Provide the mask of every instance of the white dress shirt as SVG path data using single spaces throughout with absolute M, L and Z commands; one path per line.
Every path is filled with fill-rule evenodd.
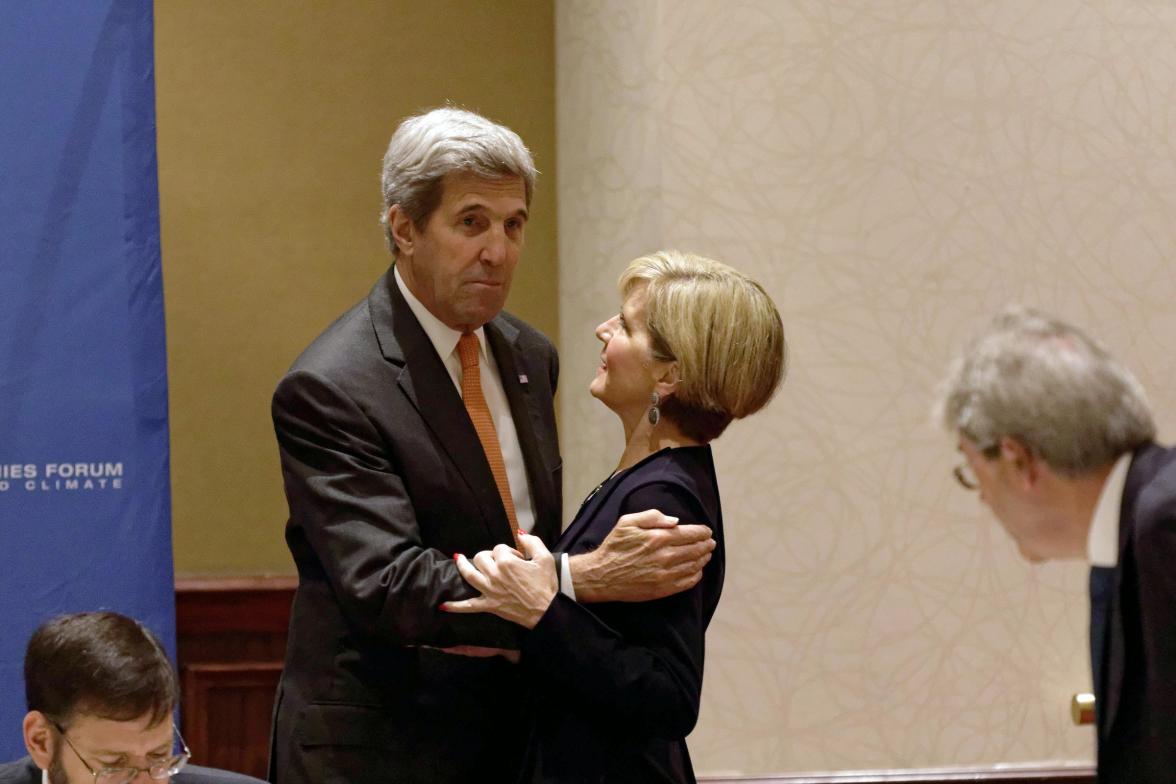
M 484 329 L 480 327 L 475 332 L 479 345 L 479 366 L 483 393 L 490 411 L 506 468 L 508 481 L 520 529 L 529 532 L 534 528 L 534 510 L 521 447 L 496 362 L 487 346 Z M 457 351 L 457 345 L 462 333 L 451 328 L 429 311 L 409 290 L 398 271 L 394 266 L 395 282 L 445 366 L 460 396 L 462 372 L 460 357 Z
M 1118 560 L 1120 517 L 1123 494 L 1128 471 L 1133 455 L 1130 451 L 1119 457 L 1104 483 L 1097 501 L 1088 535 L 1087 550 L 1087 558 L 1091 565 L 1103 567 L 1116 567 Z

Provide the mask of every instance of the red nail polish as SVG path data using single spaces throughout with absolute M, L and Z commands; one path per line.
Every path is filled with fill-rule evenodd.
M 445 611 L 447 608 L 447 602 L 443 602 L 438 606 L 438 610 Z

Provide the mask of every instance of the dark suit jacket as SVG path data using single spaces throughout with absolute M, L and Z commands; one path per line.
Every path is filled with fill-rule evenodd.
M 447 614 L 436 609 L 442 601 L 475 594 L 459 576 L 451 558 L 512 542 L 509 523 L 481 445 L 450 376 L 400 292 L 389 269 L 366 298 L 330 326 L 296 361 L 274 393 L 273 412 L 290 515 L 285 536 L 299 572 L 285 663 L 276 706 L 270 780 L 283 784 L 500 781 L 516 776 L 523 745 L 518 668 L 497 657 L 482 659 L 443 654 L 434 648 L 462 644 L 517 647 L 519 629 L 492 616 Z M 535 533 L 550 543 L 560 528 L 560 467 L 553 403 L 558 370 L 555 348 L 540 333 L 504 313 L 485 326 L 519 436 L 536 513 Z
M 699 584 L 687 591 L 651 602 L 592 604 L 590 610 L 560 595 L 523 643 L 521 665 L 540 686 L 524 780 L 539 782 L 695 782 L 684 738 L 696 723 L 702 686 L 705 630 L 720 598 L 724 572 L 724 544 L 721 512 L 710 447 L 688 447 L 658 452 L 605 484 L 587 500 L 557 547 L 574 554 L 598 547 L 622 514 L 656 508 L 681 519 L 705 523 L 712 528 L 717 546 Z
M 1136 451 L 1126 479 L 1120 516 L 1119 562 L 1112 575 L 1107 605 L 1100 609 L 1098 593 L 1092 594 L 1092 634 L 1094 653 L 1095 690 L 1098 731 L 1098 776 L 1100 782 L 1143 784 L 1176 783 L 1176 451 L 1148 443 Z
M 188 765 L 178 774 L 170 780 L 176 784 L 264 784 L 260 780 L 241 774 L 192 765 Z M 19 760 L 5 764 L 0 764 L 0 784 L 41 784 L 42 773 L 28 756 Z

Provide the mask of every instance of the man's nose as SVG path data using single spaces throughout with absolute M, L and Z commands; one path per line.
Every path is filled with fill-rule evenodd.
M 509 240 L 506 236 L 504 229 L 500 226 L 490 228 L 486 235 L 480 258 L 485 263 L 497 266 L 504 263 L 507 257 L 507 248 Z

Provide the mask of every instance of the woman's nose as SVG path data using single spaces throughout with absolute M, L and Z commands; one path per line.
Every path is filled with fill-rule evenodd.
M 611 337 L 612 333 L 612 319 L 611 319 L 598 325 L 595 331 L 596 336 L 602 343 L 607 343 Z

